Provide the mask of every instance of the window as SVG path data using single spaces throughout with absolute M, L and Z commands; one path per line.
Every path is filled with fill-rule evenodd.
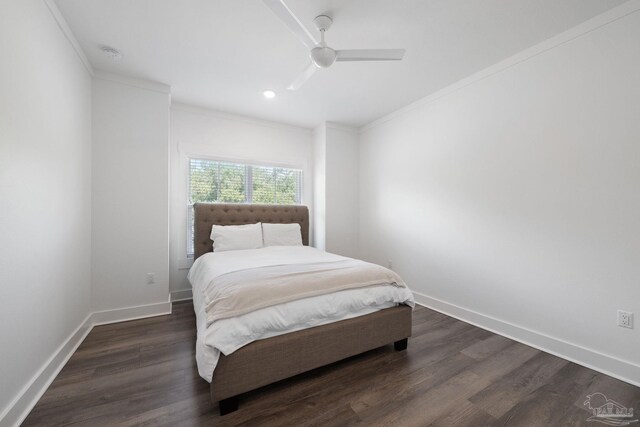
M 252 165 L 204 159 L 189 159 L 189 175 L 187 241 L 187 257 L 193 257 L 193 204 L 197 202 L 224 203 L 251 203 L 274 204 L 288 204 L 292 205 L 301 203 L 302 179 L 302 171 L 297 169 Z

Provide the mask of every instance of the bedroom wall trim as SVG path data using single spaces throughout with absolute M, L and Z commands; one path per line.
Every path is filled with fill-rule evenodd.
M 179 290 L 171 292 L 171 302 L 176 302 L 181 301 L 192 300 L 192 290 L 190 289 L 182 289 L 184 290 Z
M 171 300 L 166 302 L 157 303 L 109 310 L 100 311 L 92 313 L 92 324 L 95 326 L 134 320 L 163 315 L 171 314 Z
M 0 426 L 19 426 L 24 420 L 35 405 L 91 330 L 93 326 L 91 313 L 82 322 L 58 348 L 55 352 L 45 363 L 41 368 L 31 379 L 5 411 L 0 417 Z
M 130 77 L 118 74 L 110 73 L 98 70 L 94 72 L 93 77 L 99 79 L 109 81 L 137 88 L 171 95 L 171 86 L 163 83 L 147 80 Z
M 311 136 L 312 129 L 304 127 L 278 122 L 260 119 L 252 117 L 233 114 L 198 106 L 190 105 L 177 102 L 172 102 L 171 108 L 176 110 L 188 112 L 238 122 L 278 129 L 282 129 L 302 132 Z
M 359 133 L 359 129 L 339 123 L 335 122 L 325 122 L 326 127 L 332 129 L 340 130 L 342 131 L 355 133 Z
M 62 32 L 69 42 L 84 66 L 90 75 L 94 76 L 94 69 L 88 58 L 80 46 L 80 45 L 70 28 L 67 22 L 62 15 L 54 0 L 43 0 Z
M 462 307 L 413 291 L 414 295 L 418 304 L 462 321 L 503 336 L 594 370 L 636 386 L 640 387 L 640 366 L 628 361 L 624 360 L 569 342 L 481 313 Z
M 90 313 L 78 327 L 56 351 L 32 378 L 14 400 L 0 416 L 0 426 L 19 426 L 24 420 L 90 332 L 96 326 L 171 314 L 171 301 L 159 303 Z
M 505 59 L 433 93 L 361 127 L 358 131 L 362 134 L 387 122 L 400 118 L 425 105 L 429 104 L 482 80 L 506 70 L 550 50 L 565 44 L 597 29 L 640 10 L 640 0 L 631 0 L 622 4 L 555 36 Z

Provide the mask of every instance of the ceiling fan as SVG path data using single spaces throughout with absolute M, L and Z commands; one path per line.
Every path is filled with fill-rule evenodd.
M 368 49 L 346 50 L 334 50 L 325 43 L 325 33 L 330 27 L 333 21 L 328 15 L 318 15 L 313 21 L 320 34 L 321 40 L 318 44 L 316 40 L 282 0 L 262 0 L 270 8 L 310 51 L 311 62 L 293 82 L 288 86 L 288 90 L 298 90 L 315 72 L 319 68 L 329 68 L 334 62 L 355 61 L 374 61 L 401 60 L 405 54 L 405 49 Z

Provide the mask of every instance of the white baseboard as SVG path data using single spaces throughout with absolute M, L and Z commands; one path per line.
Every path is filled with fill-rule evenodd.
M 420 293 L 414 292 L 418 304 L 522 343 L 640 387 L 640 366 L 593 350 L 480 313 L 439 300 Z M 169 314 L 171 313 L 171 302 L 163 302 L 154 304 L 91 313 L 57 350 L 23 389 L 0 417 L 0 426 L 19 426 L 94 326 Z M 171 293 L 171 301 L 177 301 L 191 299 L 191 290 L 183 290 Z
M 640 387 L 640 366 L 631 362 L 609 355 L 539 332 L 465 308 L 416 292 L 414 292 L 416 303 L 460 320 L 506 337 L 602 373 L 639 387 Z
M 100 325 L 163 315 L 171 314 L 171 301 L 159 303 L 90 313 L 78 327 L 56 351 L 43 366 L 38 373 L 34 375 L 13 401 L 0 416 L 0 427 L 19 426 L 24 420 L 79 346 L 94 327 Z
M 92 322 L 93 326 L 101 325 L 140 319 L 157 316 L 171 314 L 171 301 L 123 308 L 110 310 L 100 311 L 92 313 Z
M 91 330 L 93 326 L 91 322 L 91 315 L 90 313 L 78 327 L 58 348 L 37 373 L 29 381 L 14 400 L 0 416 L 0 426 L 19 426 L 24 420 L 29 413 L 79 346 Z
M 190 289 L 184 289 L 186 290 L 182 290 L 171 292 L 171 302 L 183 301 L 192 299 L 192 290 Z

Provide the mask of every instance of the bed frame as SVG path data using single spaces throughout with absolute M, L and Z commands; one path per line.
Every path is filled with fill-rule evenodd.
M 407 349 L 407 340 L 411 333 L 412 309 L 404 305 L 385 309 L 366 315 L 253 342 L 227 356 L 221 355 L 213 376 L 210 387 L 212 402 L 218 402 L 221 416 L 238 409 L 238 395 L 258 388 L 343 359 L 370 350 L 393 343 L 397 351 Z M 195 203 L 194 208 L 194 246 L 195 258 L 213 250 L 210 235 L 212 225 L 239 225 L 259 222 L 272 223 L 300 223 L 303 243 L 309 245 L 309 215 L 307 206 Z

